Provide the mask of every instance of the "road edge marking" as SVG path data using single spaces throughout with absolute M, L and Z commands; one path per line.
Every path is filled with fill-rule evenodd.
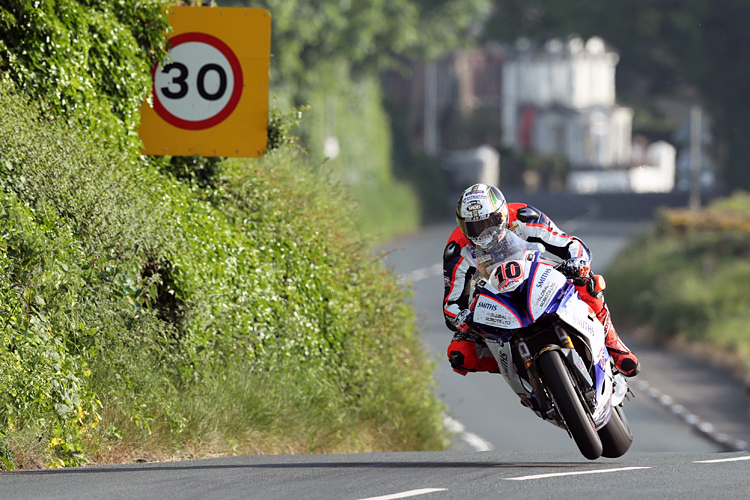
M 733 438 L 725 433 L 717 432 L 716 427 L 711 423 L 701 420 L 701 418 L 691 412 L 681 404 L 677 404 L 671 396 L 662 392 L 647 381 L 642 379 L 636 379 L 628 382 L 630 386 L 640 391 L 659 404 L 696 431 L 710 441 L 722 447 L 727 451 L 734 452 L 743 452 L 750 451 L 750 444 L 743 440 Z
M 536 475 L 508 478 L 503 478 L 503 480 L 513 480 L 517 481 L 556 477 L 578 475 L 605 473 L 624 471 L 635 470 L 649 469 L 652 467 L 626 467 L 620 468 L 599 470 L 579 471 L 556 473 L 540 474 Z
M 431 266 L 418 269 L 399 276 L 397 280 L 399 284 L 414 283 L 435 276 L 439 276 L 443 274 L 443 267 L 442 263 L 438 263 Z
M 723 459 L 704 460 L 700 461 L 693 461 L 693 463 L 713 463 L 732 462 L 737 461 L 750 460 L 750 455 L 745 456 Z
M 473 449 L 478 452 L 491 451 L 494 449 L 491 443 L 490 443 L 474 433 L 467 431 L 465 426 L 459 421 L 447 415 L 443 415 L 443 426 L 450 432 L 457 435 Z
M 368 497 L 359 500 L 392 500 L 427 494 L 440 491 L 446 491 L 446 488 L 425 488 L 421 489 L 417 489 L 388 495 L 373 497 Z

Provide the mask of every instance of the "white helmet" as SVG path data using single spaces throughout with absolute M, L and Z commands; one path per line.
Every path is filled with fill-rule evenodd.
M 463 191 L 458 201 L 456 211 L 456 220 L 463 233 L 475 246 L 488 247 L 492 242 L 503 238 L 508 227 L 509 214 L 506 201 L 503 195 L 497 187 L 486 184 L 476 184 Z

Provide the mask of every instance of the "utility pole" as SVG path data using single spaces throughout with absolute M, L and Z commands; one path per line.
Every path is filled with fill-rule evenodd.
M 426 62 L 425 71 L 424 113 L 424 146 L 426 154 L 436 157 L 439 151 L 439 138 L 437 108 L 438 92 L 438 69 L 435 61 Z
M 692 107 L 690 115 L 690 187 L 689 208 L 692 210 L 699 210 L 701 206 L 701 191 L 700 180 L 702 157 L 702 112 L 700 107 L 696 105 Z

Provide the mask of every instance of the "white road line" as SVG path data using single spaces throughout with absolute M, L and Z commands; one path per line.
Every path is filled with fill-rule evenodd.
M 502 478 L 505 480 L 527 480 L 574 475 L 578 475 L 593 474 L 615 472 L 633 470 L 648 469 L 651 467 L 627 467 L 625 468 L 620 468 L 600 470 L 581 471 L 558 473 L 552 473 L 510 478 Z
M 478 452 L 487 451 L 493 451 L 493 445 L 476 434 L 475 434 L 466 430 L 465 426 L 460 422 L 444 414 L 443 419 L 443 426 L 450 432 L 456 434 L 468 444 L 473 449 Z
M 709 440 L 723 447 L 728 451 L 746 451 L 750 450 L 750 444 L 745 441 L 733 438 L 724 433 L 718 432 L 715 426 L 709 422 L 702 421 L 697 415 L 691 413 L 683 406 L 676 403 L 672 397 L 661 392 L 658 388 L 651 386 L 648 381 L 638 378 L 628 383 L 634 388 L 641 391 L 646 395 L 664 407 L 674 415 L 681 419 L 688 425 L 700 433 Z
M 443 271 L 442 263 L 438 263 L 431 266 L 415 270 L 400 276 L 398 280 L 401 284 L 408 282 L 417 282 L 432 277 L 442 275 Z
M 425 489 L 420 489 L 412 490 L 383 496 L 363 498 L 359 500 L 392 500 L 410 497 L 420 495 L 426 494 L 439 491 L 445 491 L 445 488 L 423 488 Z
M 472 448 L 476 451 L 489 451 L 493 450 L 493 445 L 476 434 L 466 431 L 465 426 L 460 422 L 444 414 L 443 422 L 444 426 L 451 432 L 456 434 Z M 431 266 L 419 269 L 400 276 L 399 283 L 403 284 L 408 282 L 413 283 L 435 276 L 440 276 L 443 272 L 443 268 L 441 262 Z
M 750 456 L 740 456 L 742 457 L 737 457 L 725 459 L 706 460 L 702 461 L 695 461 L 692 463 L 715 463 L 728 462 L 739 461 L 750 460 Z

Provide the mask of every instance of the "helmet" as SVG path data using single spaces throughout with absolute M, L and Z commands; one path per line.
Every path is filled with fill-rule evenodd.
M 476 246 L 485 247 L 503 237 L 508 227 L 509 214 L 506 201 L 503 195 L 497 187 L 487 184 L 476 184 L 463 191 L 459 198 L 456 209 L 456 220 L 464 235 Z

